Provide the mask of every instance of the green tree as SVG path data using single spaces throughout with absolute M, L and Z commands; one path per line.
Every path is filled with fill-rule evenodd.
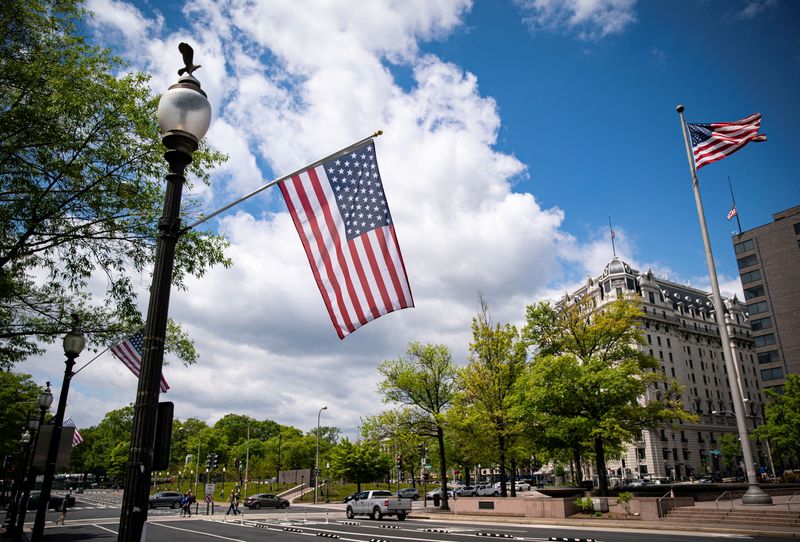
M 419 435 L 435 438 L 438 445 L 440 477 L 443 498 L 440 509 L 449 510 L 447 495 L 447 466 L 444 437 L 445 423 L 445 412 L 452 402 L 457 389 L 456 371 L 449 348 L 443 345 L 423 345 L 412 341 L 407 348 L 406 357 L 385 361 L 377 368 L 383 379 L 379 385 L 379 390 L 383 393 L 386 402 L 394 402 L 410 407 L 414 420 L 413 424 Z
M 331 452 L 331 471 L 334 476 L 340 477 L 356 483 L 358 491 L 361 491 L 361 484 L 378 480 L 391 470 L 392 460 L 387 454 L 383 453 L 376 444 L 364 441 L 353 443 L 348 439 L 344 437 Z
M 773 454 L 781 459 L 781 463 L 792 462 L 796 463 L 800 462 L 800 374 L 787 374 L 781 392 L 767 388 L 766 393 L 769 397 L 769 401 L 764 409 L 764 419 L 765 423 L 751 432 L 751 437 L 760 440 L 768 440 Z
M 506 477 L 509 448 L 523 431 L 523 420 L 519 409 L 514 408 L 520 397 L 515 391 L 517 382 L 525 370 L 527 362 L 526 344 L 515 327 L 509 324 L 493 324 L 486 301 L 481 298 L 481 310 L 472 323 L 473 339 L 470 345 L 469 364 L 459 372 L 459 382 L 461 390 L 461 399 L 468 408 L 463 409 L 467 416 L 473 418 L 473 424 L 482 427 L 482 441 L 495 451 L 501 478 L 501 495 L 507 497 Z M 512 494 L 516 493 L 512 484 Z
M 416 418 L 411 410 L 406 408 L 388 410 L 377 415 L 364 418 L 361 424 L 361 435 L 364 440 L 379 445 L 398 459 L 397 467 L 401 472 L 409 471 L 414 487 L 421 472 L 420 466 L 424 457 L 420 447 L 425 447 L 425 439 L 418 434 L 415 427 Z
M 581 431 L 582 439 L 592 445 L 601 494 L 608 494 L 606 455 L 609 450 L 619 451 L 624 443 L 636 439 L 643 429 L 653 429 L 675 420 L 697 420 L 696 416 L 684 410 L 677 383 L 673 382 L 666 393 L 656 392 L 656 398 L 643 405 L 639 401 L 653 385 L 666 379 L 655 359 L 636 348 L 645 342 L 639 325 L 640 305 L 635 299 L 621 299 L 604 306 L 601 311 L 594 310 L 590 300 L 565 300 L 557 309 L 544 302 L 528 307 L 525 335 L 530 344 L 538 348 L 538 353 L 520 388 L 530 411 L 547 414 L 549 423 L 563 425 L 561 433 Z
M 738 459 L 742 456 L 742 452 L 739 437 L 732 433 L 723 433 L 719 440 L 719 449 L 724 461 L 726 468 L 729 473 L 735 473 L 734 465 L 735 467 L 738 463 Z
M 69 313 L 78 312 L 92 344 L 108 343 L 143 326 L 135 286 L 153 262 L 158 221 L 163 203 L 165 166 L 156 115 L 157 100 L 147 86 L 148 77 L 140 73 L 124 73 L 125 66 L 106 51 L 87 44 L 75 29 L 88 14 L 79 0 L 6 0 L 3 4 L 0 31 L 0 368 L 7 368 L 41 350 L 40 341 L 51 342 L 69 330 Z M 182 288 L 187 275 L 201 276 L 212 264 L 230 265 L 223 253 L 225 242 L 219 235 L 193 231 L 184 235 L 177 249 L 173 283 Z M 173 322 L 170 326 L 168 349 L 188 364 L 197 358 L 189 338 Z M 203 146 L 194 156 L 191 174 L 200 182 L 208 182 L 208 170 L 224 158 Z M 98 276 L 106 278 L 105 296 L 91 295 L 89 279 Z M 181 209 L 187 219 L 199 214 L 197 200 L 186 196 Z
M 83 473 L 92 473 L 99 476 L 106 476 L 120 480 L 124 472 L 124 465 L 130 445 L 130 437 L 133 425 L 133 404 L 128 406 L 108 412 L 97 426 L 81 429 L 84 441 L 72 450 L 70 461 L 71 470 Z M 121 460 L 113 453 L 123 453 L 119 450 L 125 453 Z M 114 463 L 118 458 L 120 462 Z
M 32 380 L 30 375 L 19 373 L 0 371 L 0 455 L 6 457 L 19 451 L 21 434 L 26 430 L 28 419 L 38 421 L 40 414 L 38 399 L 39 393 L 44 390 Z

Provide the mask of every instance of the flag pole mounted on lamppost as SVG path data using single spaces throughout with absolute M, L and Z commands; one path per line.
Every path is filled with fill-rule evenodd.
M 181 232 L 180 209 L 185 168 L 192 162 L 192 155 L 210 126 L 211 107 L 200 83 L 191 73 L 200 67 L 193 64 L 193 49 L 187 44 L 181 43 L 179 47 L 185 66 L 178 71 L 179 81 L 168 89 L 161 98 L 158 108 L 158 119 L 162 134 L 162 142 L 168 148 L 164 156 L 169 168 L 163 213 L 158 225 L 159 230 L 145 331 L 141 369 L 135 405 L 131 445 L 127 466 L 118 540 L 126 542 L 140 542 L 147 517 L 149 480 L 153 464 L 160 384 L 172 278 L 177 242 Z
M 688 137 L 687 125 L 683 116 L 684 106 L 679 104 L 676 108 L 679 116 L 692 178 L 694 195 L 705 251 L 712 292 L 712 296 L 720 337 L 729 385 L 745 466 L 748 489 L 742 497 L 742 503 L 748 505 L 771 504 L 773 499 L 759 487 L 753 465 L 753 456 L 745 416 L 745 408 L 737 376 L 736 360 L 733 355 L 725 315 L 725 306 L 722 300 L 700 193 L 697 175 L 697 168 Z M 748 135 L 740 138 L 739 145 L 718 151 L 716 157 L 704 161 L 702 165 L 717 160 L 737 150 L 749 141 L 760 141 L 756 124 L 754 130 L 748 131 Z M 706 132 L 698 135 L 698 147 L 702 146 L 703 137 L 713 143 L 716 125 L 693 125 Z

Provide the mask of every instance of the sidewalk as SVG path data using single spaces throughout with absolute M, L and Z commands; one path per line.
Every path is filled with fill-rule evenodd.
M 744 523 L 726 523 L 724 526 L 672 520 L 668 517 L 658 520 L 647 521 L 638 519 L 569 517 L 565 518 L 532 518 L 501 516 L 489 514 L 470 514 L 447 512 L 429 506 L 422 509 L 415 509 L 410 517 L 417 519 L 434 519 L 440 521 L 463 522 L 535 525 L 559 525 L 600 529 L 644 530 L 661 531 L 686 531 L 723 534 L 734 534 L 756 536 L 765 536 L 785 538 L 800 538 L 800 529 L 795 530 L 785 527 L 771 525 L 767 522 L 751 521 Z M 790 496 L 774 496 L 772 505 L 743 505 L 740 499 L 720 501 L 704 501 L 696 502 L 694 507 L 684 507 L 690 509 L 698 509 L 723 512 L 732 510 L 761 511 L 790 511 L 787 502 Z M 800 516 L 800 499 L 796 498 L 791 502 L 791 511 Z

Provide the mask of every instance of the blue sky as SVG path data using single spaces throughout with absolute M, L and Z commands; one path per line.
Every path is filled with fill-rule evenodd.
M 676 106 L 683 103 L 689 122 L 734 121 L 759 110 L 768 139 L 700 170 L 699 177 L 723 292 L 741 291 L 730 239 L 735 223 L 724 220 L 731 203 L 726 178 L 731 177 L 744 229 L 770 222 L 772 214 L 800 203 L 799 152 L 800 4 L 786 0 L 694 0 L 637 2 L 633 0 L 408 0 L 404 2 L 203 0 L 170 3 L 91 0 L 86 4 L 95 14 L 84 29 L 93 42 L 112 48 L 136 69 L 152 74 L 153 92 L 161 92 L 176 80 L 179 41 L 193 44 L 200 78 L 215 114 L 206 141 L 231 156 L 208 187 L 194 187 L 194 195 L 209 212 L 272 179 L 383 128 L 375 148 L 417 307 L 381 317 L 340 342 L 335 335 L 279 191 L 271 190 L 208 224 L 231 240 L 232 269 L 215 269 L 172 295 L 170 312 L 196 340 L 201 363 L 188 369 L 172 362 L 164 371 L 179 419 L 194 416 L 212 421 L 234 411 L 310 429 L 319 407 L 327 404 L 326 421 L 353 435 L 361 417 L 383 409 L 376 390 L 378 363 L 401 356 L 409 340 L 447 344 L 457 364 L 467 363 L 471 321 L 483 295 L 497 320 L 521 324 L 526 304 L 557 297 L 600 272 L 612 255 L 607 220 L 612 216 L 619 255 L 638 269 L 665 273 L 673 280 L 707 288 L 708 276 Z M 105 411 L 134 401 L 136 381 L 107 353 L 75 379 L 70 409 L 79 426 L 97 423 Z M 58 380 L 44 358 L 30 367 L 36 378 Z M 145 307 L 149 275 L 138 278 Z

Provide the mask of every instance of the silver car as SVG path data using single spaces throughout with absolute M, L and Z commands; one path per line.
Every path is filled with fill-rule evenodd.
M 181 493 L 172 491 L 162 491 L 164 492 L 159 492 L 149 497 L 149 508 L 168 507 L 175 509 L 180 508 L 181 500 L 183 496 Z

